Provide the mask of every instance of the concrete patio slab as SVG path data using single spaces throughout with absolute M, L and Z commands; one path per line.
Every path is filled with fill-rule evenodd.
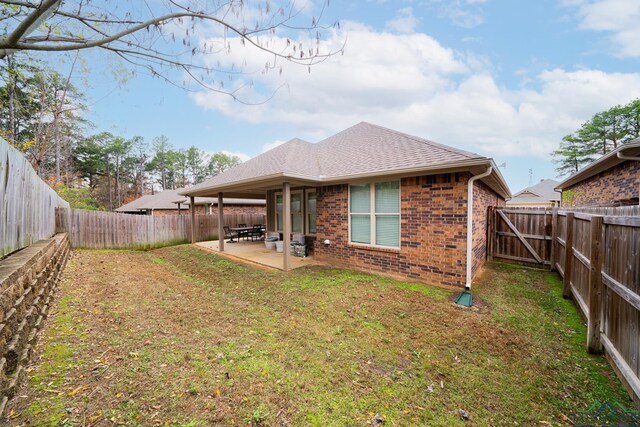
M 242 240 L 236 243 L 229 243 L 225 242 L 225 248 L 224 252 L 219 252 L 219 241 L 211 241 L 199 242 L 194 245 L 213 252 L 219 255 L 239 261 L 282 270 L 283 268 L 283 253 L 279 253 L 274 249 L 267 249 L 263 241 L 246 241 Z M 309 256 L 305 258 L 290 256 L 290 265 L 291 269 L 299 268 L 310 265 L 321 265 L 323 264 L 315 260 L 313 256 Z

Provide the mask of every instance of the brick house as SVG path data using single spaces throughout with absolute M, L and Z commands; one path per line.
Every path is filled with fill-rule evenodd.
M 601 206 L 605 207 L 639 205 L 640 201 L 640 138 L 621 146 L 581 169 L 557 185 L 558 190 L 562 190 L 562 206 Z
M 149 215 L 173 215 L 188 214 L 190 207 L 190 201 L 185 197 L 178 194 L 186 189 L 180 188 L 175 190 L 167 190 L 151 195 L 145 195 L 116 209 L 115 212 Z M 228 198 L 224 201 L 226 214 L 255 214 L 266 215 L 265 200 L 253 199 Z M 195 214 L 217 214 L 217 206 L 218 200 L 214 198 L 209 198 L 199 197 L 195 199 Z
M 371 124 L 363 122 L 315 144 L 294 139 L 181 193 L 190 197 L 221 197 L 267 198 L 267 230 L 279 232 L 284 241 L 283 268 L 288 271 L 289 244 L 292 233 L 304 234 L 313 248 L 314 257 L 329 264 L 434 284 L 453 286 L 470 286 L 472 277 L 478 272 L 486 257 L 486 220 L 488 207 L 501 205 L 512 194 L 492 159 Z M 469 210 L 469 196 L 474 200 Z

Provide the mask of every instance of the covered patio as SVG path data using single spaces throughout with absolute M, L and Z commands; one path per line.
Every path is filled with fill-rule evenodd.
M 279 253 L 272 249 L 267 249 L 262 241 L 241 241 L 235 244 L 226 244 L 223 251 L 220 250 L 219 241 L 206 241 L 196 243 L 197 246 L 231 259 L 267 267 L 283 270 L 283 253 Z M 313 256 L 303 257 L 295 257 L 291 256 L 289 262 L 289 270 L 311 265 L 322 265 Z
M 313 243 L 316 237 L 316 190 L 320 183 L 315 177 L 317 165 L 314 159 L 304 153 L 313 145 L 303 140 L 294 139 L 259 156 L 211 178 L 180 193 L 188 197 L 190 206 L 194 206 L 196 197 L 217 197 L 219 234 L 228 238 L 217 241 L 198 244 L 201 246 L 224 255 L 287 271 L 292 269 L 311 264 L 313 257 Z M 244 241 L 237 243 L 227 243 L 229 235 L 223 228 L 224 198 L 260 199 L 266 202 L 266 218 L 265 231 L 279 236 L 284 248 L 283 253 L 267 249 L 262 241 L 254 244 Z M 297 237 L 304 240 L 312 256 L 301 258 L 291 254 L 292 241 Z M 195 221 L 195 213 L 192 207 L 190 211 L 193 221 Z M 191 243 L 195 243 L 195 235 Z M 250 227 L 255 224 L 246 224 Z

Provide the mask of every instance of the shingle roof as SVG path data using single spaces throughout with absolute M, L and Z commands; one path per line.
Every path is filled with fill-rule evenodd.
M 517 202 L 518 203 L 543 203 L 553 201 L 560 201 L 560 194 L 554 190 L 559 183 L 556 180 L 546 179 L 532 186 L 526 188 L 516 193 L 509 201 L 511 203 Z
M 322 176 L 329 178 L 358 174 L 372 173 L 384 171 L 398 170 L 407 168 L 485 158 L 480 155 L 449 147 L 424 139 L 365 122 L 360 123 L 316 144 L 318 158 Z
M 183 188 L 175 190 L 165 190 L 161 192 L 155 194 L 148 198 L 145 202 L 138 206 L 138 209 L 177 209 L 177 204 L 173 202 L 180 200 L 186 200 L 184 197 L 179 195 L 178 192 L 186 190 Z
M 154 196 L 152 195 L 144 195 L 140 197 L 115 209 L 116 212 L 138 212 L 138 207 L 145 203 L 150 198 Z
M 213 183 L 219 185 L 285 173 L 292 175 L 318 174 L 318 165 L 316 157 L 310 153 L 314 150 L 314 146 L 308 142 L 295 138 L 234 167 L 199 184 L 189 188 L 188 191 L 196 190 L 210 186 Z
M 187 197 L 178 194 L 187 190 L 186 188 L 180 188 L 175 190 L 167 190 L 151 195 L 145 195 L 135 200 L 116 209 L 117 212 L 137 212 L 141 210 L 154 209 L 167 209 L 178 210 L 177 202 L 183 204 L 180 209 L 185 209 L 190 203 Z M 267 204 L 265 200 L 231 198 L 224 198 L 222 203 L 232 205 L 262 205 Z M 210 204 L 217 205 L 217 198 L 213 198 L 195 197 L 195 204 Z
M 630 142 L 621 146 L 582 168 L 557 185 L 558 188 L 563 190 L 572 186 L 583 180 L 595 175 L 628 160 L 618 158 L 619 154 L 631 157 L 640 157 L 640 137 Z
M 439 167 L 473 165 L 487 164 L 491 162 L 489 158 L 365 122 L 362 122 L 315 144 L 298 139 L 294 139 L 186 190 L 181 194 L 195 194 L 204 195 L 211 190 L 227 188 L 231 185 L 249 184 L 272 178 L 295 178 L 319 183 L 366 176 L 400 173 L 416 170 L 425 170 Z M 503 193 L 509 196 L 509 189 L 495 167 L 495 182 L 503 188 Z

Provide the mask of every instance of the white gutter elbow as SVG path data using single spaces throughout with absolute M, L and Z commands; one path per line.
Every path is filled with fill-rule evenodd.
M 468 182 L 468 195 L 467 199 L 468 203 L 467 216 L 467 236 L 466 269 L 466 282 L 465 287 L 467 290 L 471 290 L 472 273 L 473 237 L 473 190 L 475 181 L 488 176 L 492 173 L 493 168 L 490 165 L 487 170 L 482 174 L 471 177 Z
M 625 160 L 640 161 L 640 157 L 626 156 L 622 154 L 622 150 L 617 153 L 617 157 L 620 159 Z

